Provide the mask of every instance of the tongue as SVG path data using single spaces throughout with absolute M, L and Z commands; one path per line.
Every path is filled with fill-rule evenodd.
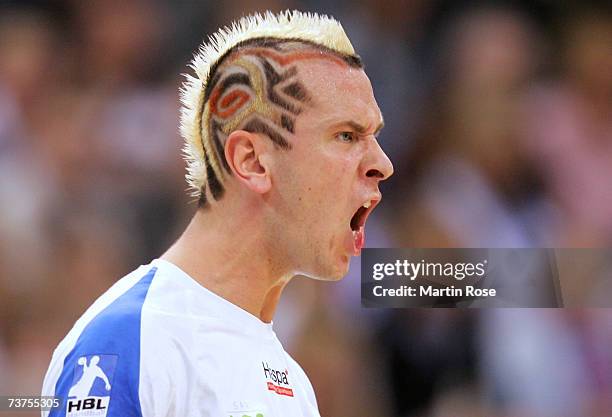
M 362 248 L 363 248 L 365 241 L 365 230 L 363 226 L 361 226 L 357 231 L 353 231 L 353 240 L 354 254 L 355 256 L 359 256 Z

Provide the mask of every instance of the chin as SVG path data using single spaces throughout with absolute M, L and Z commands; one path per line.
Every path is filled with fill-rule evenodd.
M 337 281 L 342 279 L 347 275 L 349 271 L 350 261 L 351 257 L 346 255 L 343 255 L 341 264 L 337 274 L 334 275 L 333 280 Z
M 338 281 L 344 278 L 348 274 L 350 261 L 350 256 L 343 255 L 334 262 L 330 262 L 325 265 L 319 264 L 315 271 L 311 273 L 305 273 L 304 275 L 317 280 L 326 281 Z

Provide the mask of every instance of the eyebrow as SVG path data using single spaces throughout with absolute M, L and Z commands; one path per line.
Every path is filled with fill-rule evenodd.
M 357 133 L 361 134 L 365 134 L 367 132 L 367 128 L 364 126 L 352 120 L 350 120 L 340 123 L 340 125 L 347 125 L 354 129 Z M 381 131 L 384 126 L 384 122 L 382 119 L 380 123 L 372 134 L 375 136 Z

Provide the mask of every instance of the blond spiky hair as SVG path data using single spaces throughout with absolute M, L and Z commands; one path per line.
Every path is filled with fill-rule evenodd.
M 190 65 L 196 76 L 185 75 L 186 79 L 181 89 L 181 101 L 182 105 L 180 130 L 185 142 L 183 150 L 187 165 L 186 178 L 193 197 L 204 197 L 207 176 L 214 175 L 216 181 L 221 182 L 224 175 L 219 159 L 225 156 L 218 155 L 219 147 L 216 155 L 211 155 L 215 151 L 207 124 L 202 115 L 209 108 L 205 94 L 211 73 L 215 67 L 232 49 L 252 39 L 267 38 L 282 40 L 298 40 L 321 46 L 339 54 L 354 56 L 355 52 L 340 23 L 328 16 L 296 11 L 285 11 L 276 15 L 268 11 L 263 14 L 256 14 L 244 17 L 234 23 L 229 27 L 222 28 L 210 37 L 208 42 L 200 47 Z

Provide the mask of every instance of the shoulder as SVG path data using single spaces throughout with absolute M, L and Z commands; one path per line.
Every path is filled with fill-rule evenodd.
M 74 342 L 71 353 L 79 353 L 86 354 L 91 351 L 128 355 L 134 346 L 140 342 L 140 325 L 143 307 L 149 290 L 157 271 L 156 267 L 142 268 L 123 278 L 98 299 L 77 322 L 66 338 L 67 343 Z
M 142 267 L 120 280 L 96 301 L 77 322 L 55 351 L 43 385 L 43 395 L 54 395 L 67 400 L 65 412 L 69 414 L 86 410 L 95 411 L 107 410 L 106 416 L 141 416 L 139 396 L 141 338 L 141 316 L 146 297 L 156 273 L 156 267 Z

